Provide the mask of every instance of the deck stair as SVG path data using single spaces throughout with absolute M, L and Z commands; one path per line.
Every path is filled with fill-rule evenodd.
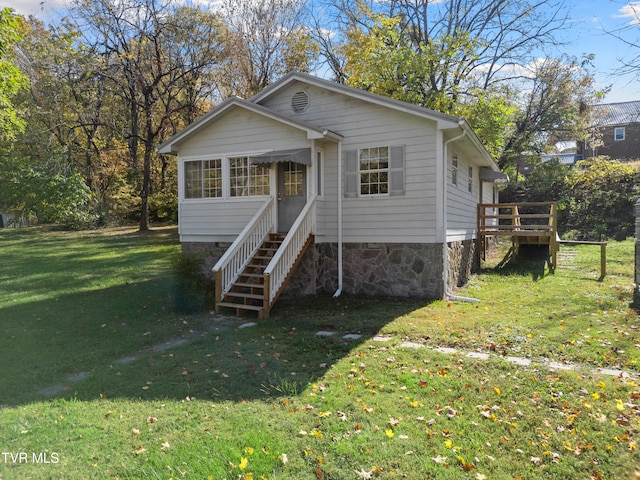
M 252 311 L 261 312 L 265 307 L 265 280 L 264 271 L 278 249 L 284 240 L 285 234 L 275 234 L 271 233 L 258 249 L 244 269 L 238 276 L 237 280 L 232 283 L 229 291 L 225 293 L 222 301 L 216 305 L 220 307 L 232 308 L 236 310 L 236 314 L 240 315 L 244 311 Z
M 549 261 L 551 268 L 555 269 L 557 261 L 557 253 L 559 249 L 559 239 L 557 231 L 557 207 L 555 202 L 531 202 L 527 203 L 501 204 L 478 204 L 478 238 L 480 255 L 484 258 L 486 250 L 486 238 L 492 236 L 496 237 L 505 236 L 511 237 L 516 252 L 521 245 L 544 245 L 549 247 Z
M 269 301 L 268 280 L 265 271 L 267 267 L 284 241 L 286 234 L 282 233 L 270 233 L 268 237 L 262 244 L 232 284 L 227 292 L 223 294 L 223 299 L 215 306 L 234 309 L 238 316 L 249 311 L 257 312 L 260 319 L 266 316 L 273 301 Z M 277 293 L 276 297 L 284 288 L 295 268 L 308 248 L 314 241 L 312 235 L 305 244 L 304 248 L 298 253 L 298 259 L 284 282 Z

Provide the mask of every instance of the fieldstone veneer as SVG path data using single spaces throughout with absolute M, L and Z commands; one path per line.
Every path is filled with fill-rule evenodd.
M 353 294 L 435 298 L 442 298 L 442 246 L 430 244 L 411 244 L 349 243 L 343 245 L 343 293 Z M 282 295 L 311 294 L 325 292 L 333 292 L 337 290 L 337 261 L 338 253 L 337 244 L 315 244 L 308 250 Z
M 348 243 L 343 245 L 343 292 L 349 294 L 375 295 L 405 297 L 443 298 L 444 294 L 442 284 L 442 244 L 384 243 Z M 310 295 L 321 293 L 334 293 L 338 287 L 338 251 L 337 244 L 319 243 L 311 246 L 296 269 L 283 292 L 283 296 Z M 463 285 L 476 268 L 478 261 L 475 254 L 475 242 L 471 240 L 462 242 L 454 242 L 447 244 L 447 249 L 449 268 L 447 273 L 449 289 Z M 203 269 L 206 275 L 213 279 L 212 268 L 230 245 L 218 243 L 184 243 L 182 247 L 184 252 L 204 254 L 205 258 Z

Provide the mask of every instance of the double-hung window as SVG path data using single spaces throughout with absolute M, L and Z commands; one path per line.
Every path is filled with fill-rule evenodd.
M 251 164 L 249 157 L 244 156 L 242 157 L 233 157 L 229 158 L 230 185 L 230 197 L 270 195 L 270 165 L 257 165 Z
M 614 129 L 614 140 L 617 141 L 624 141 L 625 139 L 625 127 L 617 127 L 615 128 Z
M 222 197 L 222 159 L 212 159 L 208 160 L 185 161 L 185 198 L 215 198 Z
M 377 147 L 367 148 L 360 150 L 359 155 L 360 195 L 387 195 L 389 192 L 389 147 Z

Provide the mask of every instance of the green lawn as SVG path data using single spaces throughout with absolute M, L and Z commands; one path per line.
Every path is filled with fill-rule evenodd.
M 71 233 L 32 228 L 0 230 L 0 366 L 0 479 L 179 478 L 212 479 L 348 479 L 371 478 L 445 479 L 627 479 L 640 469 L 637 446 L 640 424 L 640 379 L 598 374 L 598 368 L 640 371 L 638 312 L 632 309 L 633 240 L 608 244 L 608 277 L 599 282 L 599 249 L 587 246 L 567 248 L 554 275 L 537 260 L 497 268 L 499 256 L 457 294 L 481 300 L 477 303 L 327 296 L 280 300 L 269 319 L 247 328 L 238 328 L 254 318 L 219 317 L 205 310 L 187 315 L 173 308 L 182 304 L 172 266 L 179 250 L 175 229 L 165 228 L 144 235 L 127 228 Z M 549 360 L 573 366 L 571 370 L 548 368 Z M 531 365 L 516 366 L 509 357 L 528 359 Z M 469 357 L 469 353 L 490 355 L 487 360 Z M 317 336 L 318 331 L 336 332 L 330 337 Z M 456 349 L 456 353 L 441 353 L 438 348 Z M 362 338 L 343 339 L 354 332 Z

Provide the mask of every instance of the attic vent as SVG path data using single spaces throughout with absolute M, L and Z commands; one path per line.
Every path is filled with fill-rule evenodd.
M 295 113 L 300 113 L 304 112 L 307 108 L 309 104 L 309 95 L 303 91 L 299 91 L 293 95 L 291 102 L 292 108 Z

